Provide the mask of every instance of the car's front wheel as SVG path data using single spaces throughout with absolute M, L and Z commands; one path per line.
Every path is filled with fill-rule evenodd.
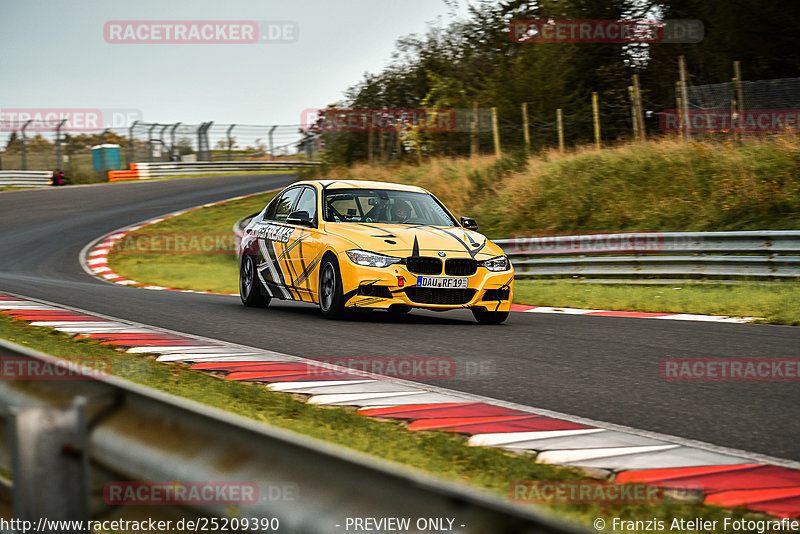
M 472 312 L 474 317 L 479 324 L 488 325 L 494 325 L 503 323 L 509 315 L 509 312 L 495 312 L 473 309 Z
M 242 258 L 240 269 L 239 291 L 241 300 L 244 305 L 250 307 L 264 307 L 268 305 L 271 299 L 269 296 L 263 295 L 261 293 L 260 283 L 257 276 L 255 256 L 247 255 Z
M 319 304 L 323 316 L 328 319 L 335 319 L 341 316 L 344 310 L 344 302 L 342 284 L 337 259 L 333 256 L 328 256 L 323 261 L 320 269 L 319 284 Z

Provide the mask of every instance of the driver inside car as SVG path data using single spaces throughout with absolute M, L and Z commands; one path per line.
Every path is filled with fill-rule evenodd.
M 392 214 L 393 222 L 402 223 L 409 219 L 411 211 L 410 205 L 404 201 L 400 201 L 393 206 L 392 210 Z

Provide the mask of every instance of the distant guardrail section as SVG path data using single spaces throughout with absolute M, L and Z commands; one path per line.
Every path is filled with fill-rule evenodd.
M 289 171 L 305 168 L 311 168 L 321 165 L 317 162 L 301 161 L 227 161 L 225 162 L 170 162 L 132 163 L 129 170 L 115 171 L 108 171 L 109 181 L 146 179 L 188 174 L 196 174 L 226 172 L 264 171 L 285 170 Z
M 52 171 L 37 171 L 15 170 L 0 171 L 0 187 L 30 187 L 47 186 L 51 184 Z
M 800 277 L 800 230 L 774 231 L 688 232 L 658 232 L 548 236 L 517 236 L 511 239 L 495 240 L 504 250 L 511 260 L 517 277 L 557 276 L 599 277 L 610 276 L 654 276 L 777 277 Z

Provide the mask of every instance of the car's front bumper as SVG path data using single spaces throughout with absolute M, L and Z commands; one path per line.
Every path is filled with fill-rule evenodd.
M 467 308 L 476 308 L 491 311 L 509 311 L 513 295 L 514 268 L 500 272 L 493 272 L 483 267 L 479 267 L 474 275 L 462 277 L 468 279 L 467 289 L 439 289 L 417 288 L 417 275 L 408 271 L 405 265 L 397 264 L 383 268 L 369 267 L 356 265 L 346 257 L 339 259 L 343 290 L 346 307 L 357 308 L 387 309 L 393 306 L 404 306 L 440 310 Z

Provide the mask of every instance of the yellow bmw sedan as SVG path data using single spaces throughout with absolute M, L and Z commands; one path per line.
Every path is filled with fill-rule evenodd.
M 514 270 L 502 249 L 477 232 L 476 222 L 465 216 L 458 221 L 445 206 L 429 192 L 419 187 L 381 182 L 322 180 L 298 182 L 284 189 L 246 226 L 239 250 L 240 294 L 244 306 L 266 306 L 273 298 L 318 304 L 325 318 L 335 318 L 352 309 L 384 309 L 399 315 L 417 308 L 439 311 L 468 308 L 480 324 L 500 324 L 508 317 L 513 292 Z

